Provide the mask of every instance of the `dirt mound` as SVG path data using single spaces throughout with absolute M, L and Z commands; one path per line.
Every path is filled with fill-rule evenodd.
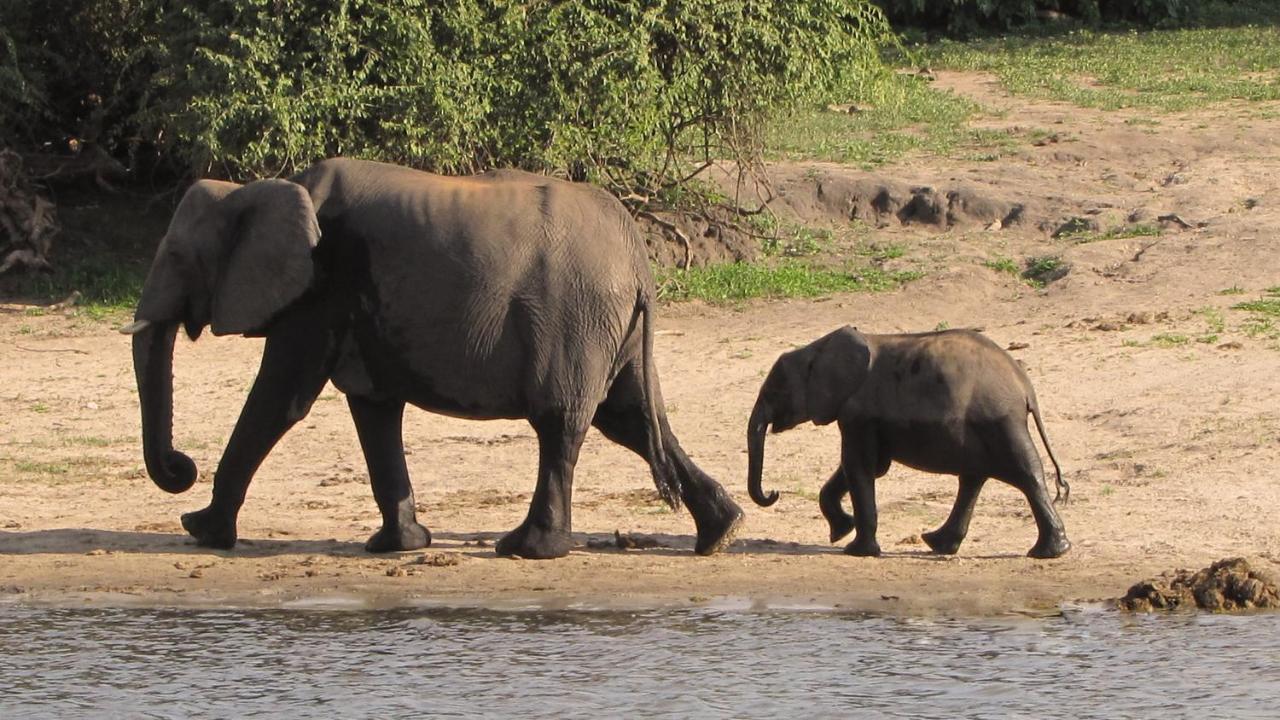
M 967 183 L 958 183 L 949 187 L 909 183 L 879 174 L 843 169 L 837 172 L 805 172 L 798 177 L 781 169 L 775 169 L 775 181 L 779 196 L 775 202 L 802 219 L 858 220 L 875 227 L 919 224 L 943 229 L 976 225 L 1002 227 L 1025 225 L 1052 229 L 1050 220 L 1037 212 L 1029 212 L 1035 205 L 1021 199 L 982 189 Z
M 700 213 L 676 212 L 642 213 L 637 219 L 646 241 L 650 259 L 661 266 L 682 268 L 753 260 L 757 255 L 760 244 L 759 240 L 743 230 L 727 211 L 719 208 Z
M 1181 570 L 1133 585 L 1117 603 L 1120 608 L 1132 612 L 1150 612 L 1154 610 L 1170 610 L 1182 607 L 1194 607 L 1217 612 L 1272 608 L 1280 608 L 1280 591 L 1274 578 L 1254 569 L 1244 558 L 1227 558 L 1199 571 Z

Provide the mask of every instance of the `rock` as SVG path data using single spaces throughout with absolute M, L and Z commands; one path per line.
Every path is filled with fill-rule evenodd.
M 1099 228 L 1097 221 L 1089 218 L 1077 217 L 1072 217 L 1061 223 L 1052 233 L 1052 238 L 1060 238 L 1066 236 L 1076 235 L 1093 232 L 1097 232 Z
M 1190 229 L 1195 226 L 1184 220 L 1176 214 L 1166 214 L 1156 218 L 1163 228 L 1168 229 L 1172 228 L 1183 229 Z
M 620 549 L 644 549 L 662 547 L 668 547 L 656 539 L 648 536 L 628 534 L 623 536 L 619 531 L 615 530 L 615 544 Z

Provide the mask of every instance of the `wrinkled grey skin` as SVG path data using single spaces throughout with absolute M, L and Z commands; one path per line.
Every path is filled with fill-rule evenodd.
M 689 460 L 668 427 L 652 357 L 654 287 L 642 241 L 624 207 L 599 189 L 509 170 L 454 179 L 363 160 L 336 159 L 322 162 L 293 177 L 238 185 L 202 180 L 185 193 L 157 253 L 130 327 L 142 411 L 144 456 L 149 474 L 160 488 L 175 493 L 190 489 L 196 477 L 195 463 L 172 447 L 172 351 L 179 324 L 195 339 L 206 325 L 216 334 L 266 336 L 260 371 L 215 473 L 210 506 L 183 516 L 183 526 L 202 545 L 227 549 L 236 543 L 236 518 L 255 470 L 282 435 L 305 415 L 328 380 L 347 395 L 383 524 L 366 545 L 374 553 L 427 547 L 431 534 L 417 521 L 400 427 L 405 403 L 444 414 L 473 419 L 526 418 L 540 440 L 537 484 L 526 520 L 497 544 L 497 553 L 532 558 L 561 557 L 571 549 L 571 482 L 579 449 L 589 425 L 646 459 L 661 493 L 674 508 L 683 500 L 696 520 L 698 553 L 710 554 L 727 545 L 743 514 L 722 488 Z
M 770 425 L 776 434 L 808 421 L 821 426 L 836 421 L 842 436 L 841 464 L 820 492 L 820 504 L 834 543 L 856 528 L 855 538 L 844 550 L 851 555 L 878 556 L 875 481 L 896 461 L 923 471 L 959 475 L 959 493 L 950 515 L 939 529 L 922 536 L 935 553 L 955 554 L 965 537 L 980 489 L 988 478 L 1003 480 L 1026 494 L 1038 529 L 1038 540 L 1028 554 L 1038 558 L 1059 557 L 1070 548 L 1062 522 L 1047 494 L 1041 461 L 1025 420 L 1030 412 L 1057 472 L 1058 495 L 1065 500 L 1070 494 L 1045 435 L 1035 395 L 1026 374 L 1006 352 L 977 332 L 962 330 L 896 335 L 865 335 L 848 325 L 778 359 L 763 384 L 748 425 L 748 488 L 754 502 L 765 507 L 777 501 L 777 492 L 766 496 L 761 489 L 765 435 Z M 846 514 L 840 504 L 846 491 L 851 497 L 855 515 Z

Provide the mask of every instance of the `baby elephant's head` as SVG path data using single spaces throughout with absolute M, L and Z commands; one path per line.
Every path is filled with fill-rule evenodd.
M 870 352 L 866 337 L 851 326 L 845 326 L 805 346 L 781 355 L 772 367 L 761 388 L 748 424 L 748 448 L 749 454 L 748 489 L 753 501 L 762 506 L 772 505 L 779 497 L 775 491 L 766 496 L 761 489 L 765 435 L 771 425 L 774 433 L 783 432 L 806 422 L 824 425 L 834 421 L 846 400 L 861 387 L 867 376 L 870 360 Z

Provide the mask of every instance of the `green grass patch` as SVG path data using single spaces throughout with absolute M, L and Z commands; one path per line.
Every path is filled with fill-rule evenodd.
M 109 447 L 118 443 L 130 442 L 132 439 L 123 439 L 114 441 L 109 438 L 98 436 L 72 436 L 64 439 L 63 444 L 71 446 L 76 446 L 100 448 Z
M 984 262 L 984 266 L 997 272 L 1010 275 L 1016 277 L 1020 277 L 1020 270 L 1016 262 L 1010 258 L 1001 256 Z
M 1233 309 L 1243 310 L 1261 315 L 1275 317 L 1280 317 L 1280 297 L 1267 297 L 1258 300 L 1241 303 L 1234 305 Z
M 1234 304 L 1231 309 L 1249 312 L 1250 316 L 1242 323 L 1242 330 L 1252 338 L 1263 338 L 1273 340 L 1280 339 L 1280 286 L 1273 286 L 1263 290 L 1263 297 L 1256 300 Z
M 1193 312 L 1202 317 L 1208 327 L 1209 332 L 1214 333 L 1221 333 L 1225 331 L 1226 327 L 1226 323 L 1224 315 L 1219 309 L 1212 307 L 1204 307 Z
M 767 130 L 765 145 L 773 159 L 818 160 L 873 167 L 913 154 L 988 160 L 1001 157 L 1018 142 L 1018 138 L 1002 131 L 971 128 L 967 122 L 982 110 L 976 103 L 950 92 L 937 91 L 920 77 L 891 73 L 877 82 L 864 84 L 865 90 L 852 100 L 855 110 L 848 112 L 830 109 L 810 109 L 775 118 Z
M 815 255 L 830 245 L 833 235 L 832 230 L 800 226 L 788 226 L 775 229 L 762 243 L 762 250 L 766 257 L 805 257 Z
M 939 69 L 991 72 L 1011 93 L 1106 110 L 1141 108 L 1162 111 L 1181 111 L 1201 108 L 1207 103 L 1236 99 L 1255 101 L 1280 99 L 1280 85 L 1274 72 L 1280 67 L 1280 30 L 1273 24 L 1242 27 L 1205 27 L 1150 31 L 1120 30 L 1100 31 L 1080 30 L 1056 37 L 1013 36 L 964 43 L 948 41 L 916 48 L 922 62 Z
M 23 461 L 15 461 L 14 466 L 18 472 L 29 474 L 50 475 L 65 475 L 70 471 L 70 467 L 67 463 Z
M 137 303 L 146 273 L 145 266 L 108 257 L 101 256 L 72 261 L 57 266 L 53 273 L 28 277 L 20 284 L 19 293 L 45 301 L 57 302 L 65 299 L 75 291 L 81 294 L 75 306 L 91 318 L 102 319 L 119 313 L 133 310 Z
M 1123 226 L 1100 232 L 1085 230 L 1064 233 L 1058 238 L 1077 244 L 1082 244 L 1108 240 L 1144 237 L 1158 237 L 1162 235 L 1162 230 L 1158 227 L 1142 224 L 1127 226 Z
M 701 300 L 713 303 L 725 303 L 757 298 L 817 297 L 843 292 L 874 292 L 892 290 L 923 275 L 916 271 L 888 271 L 874 267 L 841 270 L 814 267 L 789 259 L 775 265 L 752 263 L 738 263 L 696 267 L 685 270 L 659 269 L 656 273 L 660 300 L 669 301 Z
M 1059 279 L 1067 274 L 1070 266 L 1059 256 L 1037 256 L 1026 259 L 1025 268 L 1022 273 L 1022 277 L 1036 287 L 1042 287 L 1055 280 Z
M 907 251 L 906 245 L 901 243 L 873 243 L 859 248 L 857 252 L 862 255 L 880 263 L 903 257 Z
M 1152 337 L 1150 342 L 1153 346 L 1163 348 L 1170 348 L 1183 346 L 1190 342 L 1190 338 L 1186 334 L 1172 333 L 1160 333 Z

